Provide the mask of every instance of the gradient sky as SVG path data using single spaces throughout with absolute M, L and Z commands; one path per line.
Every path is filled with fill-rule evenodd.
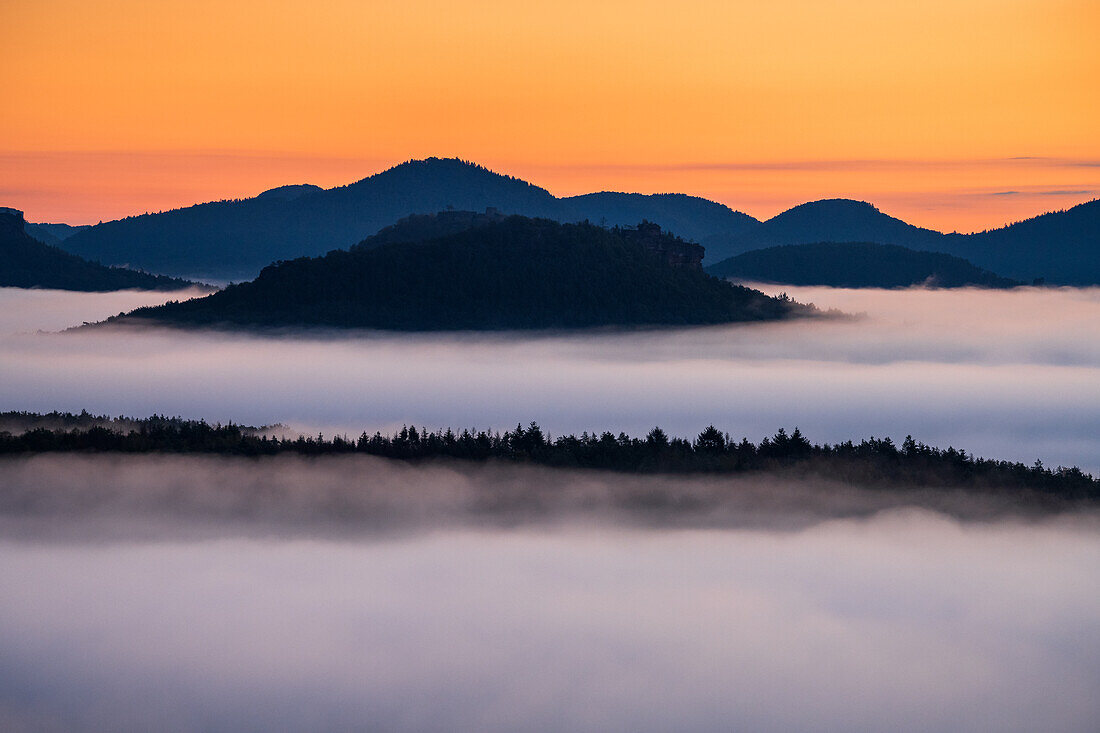
M 317 0 L 310 2 L 4 0 L 0 7 L 0 74 L 5 102 L 0 108 L 0 203 L 25 209 L 29 219 L 83 223 L 224 197 L 246 196 L 288 182 L 341 185 L 415 156 L 460 156 L 530 180 L 561 196 L 593 190 L 678 191 L 707 196 L 762 218 L 807 199 L 842 195 L 871 200 L 889 213 L 944 230 L 976 230 L 1100 196 L 1100 5 L 1096 0 L 734 1 L 729 0 L 504 2 Z

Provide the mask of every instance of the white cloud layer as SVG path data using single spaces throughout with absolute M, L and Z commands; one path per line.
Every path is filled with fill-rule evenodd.
M 10 731 L 340 731 L 607 731 L 1094 731 L 1100 721 L 1100 575 L 1100 533 L 1094 516 L 967 521 L 908 507 L 868 515 L 883 497 L 829 486 L 837 500 L 802 509 L 805 521 L 779 529 L 766 509 L 776 494 L 805 499 L 811 487 L 734 481 L 723 490 L 737 495 L 718 517 L 697 513 L 685 526 L 641 526 L 607 497 L 638 489 L 682 495 L 714 494 L 714 481 L 578 475 L 533 468 L 404 467 L 369 458 L 305 460 L 51 456 L 5 464 L 0 492 L 0 726 Z M 549 501 L 543 522 L 509 502 L 519 488 Z M 496 516 L 520 522 L 484 522 L 485 499 L 503 501 Z
M 787 288 L 796 298 L 865 315 L 860 319 L 592 335 L 477 335 L 325 334 L 268 336 L 108 329 L 49 335 L 24 332 L 93 320 L 136 304 L 134 294 L 109 296 L 0 290 L 0 403 L 5 409 L 90 411 L 141 416 L 156 413 L 256 424 L 281 422 L 308 432 L 392 430 L 402 424 L 503 429 L 534 420 L 553 433 L 606 429 L 641 434 L 658 424 L 673 434 L 694 435 L 711 421 L 734 436 L 757 440 L 781 427 L 799 426 L 812 440 L 831 442 L 872 435 L 900 440 L 908 433 L 928 444 L 960 447 L 988 457 L 1069 465 L 1100 473 L 1100 289 L 1025 289 L 1010 291 L 851 291 L 822 288 Z

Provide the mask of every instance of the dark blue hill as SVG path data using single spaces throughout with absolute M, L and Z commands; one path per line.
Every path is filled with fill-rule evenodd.
M 249 279 L 270 262 L 320 254 L 339 248 L 346 248 L 409 214 L 426 214 L 451 209 L 482 211 L 491 207 L 505 213 L 567 221 L 604 221 L 610 225 L 634 224 L 644 218 L 696 240 L 713 232 L 756 224 L 756 220 L 704 199 L 679 195 L 648 196 L 605 193 L 559 200 L 540 187 L 460 160 L 431 158 L 405 163 L 349 185 L 326 190 L 303 186 L 281 187 L 251 199 L 205 203 L 186 208 L 103 223 L 65 239 L 64 247 L 75 254 L 109 263 L 127 264 L 158 272 L 222 279 Z
M 386 241 L 366 242 L 349 250 L 337 250 L 317 258 L 300 258 L 266 267 L 254 281 L 231 286 L 208 297 L 134 311 L 122 321 L 144 320 L 177 325 L 256 327 L 325 327 L 412 330 L 570 329 L 599 327 L 707 324 L 775 319 L 810 313 L 808 308 L 706 275 L 698 264 L 702 249 L 646 224 L 632 230 L 609 229 L 589 224 L 563 224 L 549 220 L 458 212 L 456 218 L 480 217 L 476 224 L 442 236 L 408 242 L 408 232 L 446 231 L 450 220 L 446 213 L 433 217 L 414 217 L 393 228 Z
M 106 267 L 94 262 L 90 262 L 33 238 L 26 233 L 23 215 L 19 210 L 0 207 L 0 287 L 41 288 L 101 292 L 129 289 L 150 290 L 179 290 L 195 284 L 183 280 L 116 267 Z
M 869 243 L 829 243 L 773 246 L 740 254 L 707 268 L 709 274 L 732 279 L 800 285 L 821 285 L 850 288 L 901 288 L 920 285 L 945 288 L 971 286 L 997 288 L 1015 287 L 1022 284 L 977 267 L 964 259 L 942 253 L 919 251 L 898 246 Z

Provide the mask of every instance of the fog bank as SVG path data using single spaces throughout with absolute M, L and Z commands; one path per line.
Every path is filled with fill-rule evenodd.
M 177 523 L 204 525 L 186 493 L 225 488 L 204 484 L 210 477 L 241 478 L 224 466 L 164 480 L 102 468 L 81 483 L 74 461 L 18 473 L 15 484 L 37 476 L 42 490 L 70 483 L 49 512 L 24 506 L 23 518 L 49 516 L 50 532 L 0 538 L 0 728 L 12 731 L 339 731 L 563 731 L 936 731 L 1094 731 L 1100 721 L 1100 575 L 1100 534 L 1093 519 L 963 523 L 923 510 L 897 509 L 857 519 L 829 519 L 826 512 L 800 529 L 645 529 L 613 521 L 482 527 L 436 519 L 430 532 L 352 535 L 327 516 L 307 534 L 244 532 L 247 524 L 276 526 L 268 510 L 275 505 L 309 525 L 311 504 L 277 480 L 242 522 L 206 535 L 118 535 L 93 542 L 50 541 L 62 525 L 96 525 L 96 518 L 130 519 L 135 506 L 101 501 L 84 514 L 65 509 L 80 491 L 131 494 L 143 484 L 162 499 L 175 498 L 178 511 L 153 502 Z M 485 473 L 460 479 L 437 467 L 390 477 L 393 493 L 451 496 L 498 490 Z M 539 470 L 524 479 L 536 495 L 570 490 L 568 483 L 542 485 Z M 322 475 L 314 489 L 330 501 L 335 487 Z M 9 501 L 0 510 L 9 522 L 21 511 Z M 260 470 L 257 484 L 279 474 Z M 230 503 L 215 518 L 241 510 Z
M 1100 519 L 1092 511 L 958 492 L 868 491 L 830 481 L 750 476 L 636 476 L 510 465 L 445 462 L 411 465 L 364 456 L 243 458 L 69 454 L 0 460 L 0 729 L 7 731 L 561 731 L 1097 731 L 1100 727 Z M 551 432 L 611 429 L 642 435 L 657 423 L 673 434 L 693 435 L 708 423 L 753 439 L 796 424 L 815 442 L 890 435 L 1016 460 L 1071 464 L 1100 473 L 1100 289 L 1022 289 L 1011 291 L 857 291 L 787 287 L 793 298 L 864 315 L 857 318 L 632 333 L 541 334 L 221 333 L 111 328 L 50 335 L 33 331 L 75 325 L 173 294 L 93 294 L 0 290 L 0 410 L 152 413 L 353 433 L 402 425 L 500 427 L 537 420 Z
M 815 442 L 889 436 L 900 442 L 908 433 L 926 444 L 960 447 L 988 457 L 1076 466 L 1100 473 L 1100 289 L 847 291 L 824 288 L 786 288 L 795 298 L 864 315 L 859 318 L 625 333 L 500 334 L 291 333 L 275 335 L 97 328 L 63 335 L 0 335 L 0 404 L 7 409 L 89 411 L 142 416 L 157 413 L 258 425 L 282 422 L 306 432 L 388 431 L 401 426 L 505 428 L 535 420 L 554 434 L 592 430 L 643 434 L 658 424 L 673 434 L 692 436 L 711 422 L 735 436 L 757 440 L 781 427 L 799 427 Z M 8 292 L 10 306 L 27 315 L 35 311 L 34 301 Z M 74 313 L 87 294 L 56 295 Z
M 209 456 L 94 454 L 45 454 L 0 460 L 0 533 L 12 539 L 52 541 L 99 541 L 238 536 L 349 537 L 391 536 L 449 528 L 501 528 L 610 525 L 626 527 L 796 530 L 834 518 L 864 518 L 889 509 L 924 508 L 966 521 L 1036 520 L 1060 515 L 1085 524 L 1100 521 L 1096 506 L 1027 494 L 925 489 L 864 489 L 825 479 L 778 475 L 636 475 L 491 462 L 481 463 L 445 460 L 415 464 L 362 455 L 307 458 L 295 455 L 254 458 Z
M 128 290 L 98 293 L 89 293 L 44 289 L 27 289 L 0 287 L 0 336 L 19 333 L 33 333 L 37 331 L 57 331 L 80 325 L 84 322 L 97 322 L 122 312 L 127 312 L 141 306 L 162 304 L 170 300 L 183 300 L 205 295 L 206 291 L 194 288 L 177 291 L 148 291 Z

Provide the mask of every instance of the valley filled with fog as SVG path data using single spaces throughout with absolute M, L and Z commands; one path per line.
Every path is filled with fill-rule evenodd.
M 1035 511 L 1008 495 L 858 488 L 833 480 L 755 475 L 632 475 L 494 463 L 402 462 L 361 455 L 310 458 L 48 453 L 0 459 L 0 730 L 121 730 L 409 730 L 1094 731 L 1100 718 L 1100 516 L 1093 509 Z M 738 440 L 797 426 L 815 442 L 905 435 L 989 457 L 1100 470 L 1100 289 L 894 291 L 785 288 L 793 298 L 846 314 L 780 323 L 630 332 L 429 334 L 362 332 L 224 332 L 112 327 L 59 331 L 181 294 L 86 294 L 0 289 L 0 404 L 6 410 L 178 415 L 331 435 L 417 426 L 505 428 L 535 420 L 552 433 L 611 430 L 643 435 L 655 425 L 690 438 L 711 422 Z
M 0 729 L 62 730 L 713 731 L 1092 731 L 1100 715 L 1095 689 L 1100 675 L 1100 521 L 1094 513 L 1028 518 L 956 496 L 950 514 L 913 508 L 880 492 L 767 480 L 582 475 L 560 469 L 455 465 L 408 466 L 375 459 L 53 456 L 8 462 L 0 517 Z M 683 497 L 710 497 L 700 506 Z
M 534 421 L 552 433 L 611 430 L 643 435 L 656 424 L 671 434 L 692 437 L 711 422 L 735 438 L 755 439 L 797 426 L 815 443 L 888 436 L 898 443 L 908 434 L 930 445 L 958 447 L 987 457 L 1100 470 L 1100 337 L 1100 289 L 934 290 L 837 290 L 826 288 L 783 288 L 796 299 L 843 312 L 851 317 L 715 327 L 628 332 L 427 334 L 320 332 L 245 333 L 101 328 L 43 334 L 179 295 L 124 293 L 106 295 L 0 289 L 0 404 L 11 410 L 60 410 L 144 416 L 154 413 L 258 425 L 278 423 L 309 434 L 391 431 L 402 426 L 508 428 Z

